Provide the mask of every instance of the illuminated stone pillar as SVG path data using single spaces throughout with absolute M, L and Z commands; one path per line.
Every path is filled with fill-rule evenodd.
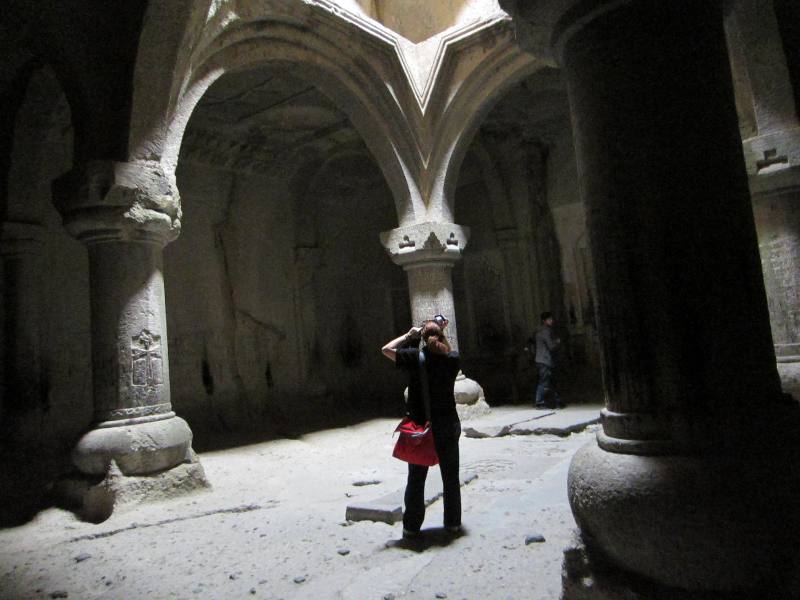
M 739 85 L 745 98 L 753 135 L 744 137 L 743 146 L 749 179 L 778 369 L 785 390 L 800 398 L 800 123 L 784 48 L 772 0 L 737 0 L 726 22 L 734 72 L 746 73 Z
M 457 322 L 453 297 L 452 267 L 461 257 L 469 236 L 469 229 L 453 224 L 429 222 L 395 229 L 381 234 L 381 241 L 395 263 L 403 267 L 408 277 L 412 319 L 414 326 L 440 312 L 450 320 L 446 333 L 453 349 L 458 350 Z
M 66 229 L 87 247 L 89 256 L 94 406 L 94 425 L 78 442 L 72 453 L 73 462 L 81 473 L 91 476 L 106 475 L 113 461 L 124 476 L 156 475 L 193 460 L 191 449 L 192 434 L 186 422 L 173 413 L 171 404 L 162 257 L 163 247 L 178 236 L 180 228 L 180 210 L 177 192 L 166 182 L 157 164 L 90 163 L 84 171 L 71 173 L 59 180 L 55 186 Z M 203 479 L 202 470 L 198 465 L 188 477 Z
M 412 323 L 417 325 L 437 314 L 443 314 L 449 321 L 446 334 L 453 349 L 458 350 L 458 333 L 453 293 L 452 268 L 456 261 L 460 259 L 469 237 L 469 229 L 455 224 L 428 222 L 390 230 L 381 234 L 381 241 L 395 263 L 403 267 L 408 276 Z M 488 413 L 490 409 L 484 398 L 483 390 L 479 384 L 460 373 L 455 383 L 454 392 L 460 419 L 469 419 Z

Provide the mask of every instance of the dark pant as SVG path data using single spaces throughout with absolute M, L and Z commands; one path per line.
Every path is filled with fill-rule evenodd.
M 432 424 L 435 445 L 443 483 L 444 525 L 448 527 L 460 526 L 461 522 L 461 509 L 459 467 L 459 449 L 458 445 L 461 432 L 461 423 L 457 419 Z M 407 484 L 404 497 L 405 509 L 403 520 L 404 529 L 410 531 L 418 531 L 421 527 L 425 514 L 424 490 L 428 467 L 409 464 Z
M 558 393 L 555 388 L 555 378 L 552 367 L 541 363 L 536 363 L 539 373 L 539 381 L 536 389 L 535 402 L 535 406 L 540 407 L 545 406 L 545 395 L 552 391 L 553 402 L 557 407 L 562 404 Z

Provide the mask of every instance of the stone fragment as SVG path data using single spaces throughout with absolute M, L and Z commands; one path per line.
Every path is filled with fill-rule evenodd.
M 300 584 L 306 581 L 306 577 L 304 576 L 296 576 L 293 580 L 294 583 L 299 584 Z
M 91 555 L 85 552 L 82 552 L 75 556 L 74 559 L 76 563 L 79 563 L 91 558 Z
M 344 556 L 348 555 L 350 552 L 351 551 L 347 548 L 339 548 L 337 551 L 339 555 Z
M 544 536 L 540 534 L 536 533 L 534 534 L 530 534 L 526 535 L 525 540 L 525 545 L 528 545 L 532 543 L 542 543 L 546 541 Z
M 383 482 L 380 480 L 374 479 L 376 480 L 361 480 L 353 482 L 352 485 L 357 487 L 373 485 L 377 485 Z
M 348 505 L 346 509 L 346 519 L 351 522 L 368 520 L 378 522 L 383 522 L 391 525 L 402 520 L 404 489 L 400 489 L 372 501 Z M 430 477 L 426 487 L 425 504 L 427 507 L 442 496 L 442 486 L 440 477 Z M 466 485 L 478 477 L 476 473 L 461 473 L 460 480 L 462 486 Z
M 447 594 L 443 592 L 437 592 L 435 595 L 436 598 L 441 599 L 445 599 L 447 598 Z
M 50 597 L 54 599 L 59 598 L 67 598 L 69 595 L 67 591 L 59 590 L 57 590 L 50 593 Z

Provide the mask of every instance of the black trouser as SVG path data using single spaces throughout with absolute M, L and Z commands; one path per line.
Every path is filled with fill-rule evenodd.
M 554 405 L 560 407 L 562 404 L 560 397 L 555 387 L 556 381 L 553 367 L 542 363 L 536 363 L 539 373 L 539 381 L 536 389 L 535 398 L 535 406 L 540 407 L 546 406 L 545 399 L 545 395 L 551 391 L 553 400 Z
M 461 509 L 459 467 L 459 449 L 458 445 L 461 432 L 461 425 L 459 419 L 449 420 L 432 424 L 433 434 L 443 483 L 444 525 L 448 527 L 460 526 L 461 522 Z M 421 528 L 425 513 L 424 490 L 428 467 L 409 464 L 407 484 L 404 497 L 405 509 L 403 520 L 404 530 L 417 531 Z

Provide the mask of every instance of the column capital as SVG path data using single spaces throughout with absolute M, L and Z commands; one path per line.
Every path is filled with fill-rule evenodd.
M 181 212 L 179 195 L 176 187 L 166 176 L 160 163 L 152 161 L 122 162 L 106 161 L 93 161 L 63 175 L 53 183 L 53 194 L 56 205 L 63 217 L 65 227 L 70 234 L 86 244 L 91 244 L 112 241 L 136 241 L 156 243 L 164 245 L 177 238 L 180 231 Z
M 46 230 L 41 224 L 24 222 L 10 221 L 5 221 L 0 224 L 0 254 L 4 256 L 34 255 L 40 252 L 45 240 Z
M 394 229 L 380 234 L 381 242 L 395 263 L 407 270 L 420 267 L 433 265 L 450 267 L 460 259 L 469 239 L 470 229 L 452 223 L 424 222 Z
M 535 54 L 560 59 L 561 51 L 566 43 L 572 36 L 586 25 L 602 14 L 631 3 L 636 0 L 548 0 L 541 2 L 528 2 L 524 0 L 499 0 L 501 8 L 513 18 L 519 42 L 524 48 Z

